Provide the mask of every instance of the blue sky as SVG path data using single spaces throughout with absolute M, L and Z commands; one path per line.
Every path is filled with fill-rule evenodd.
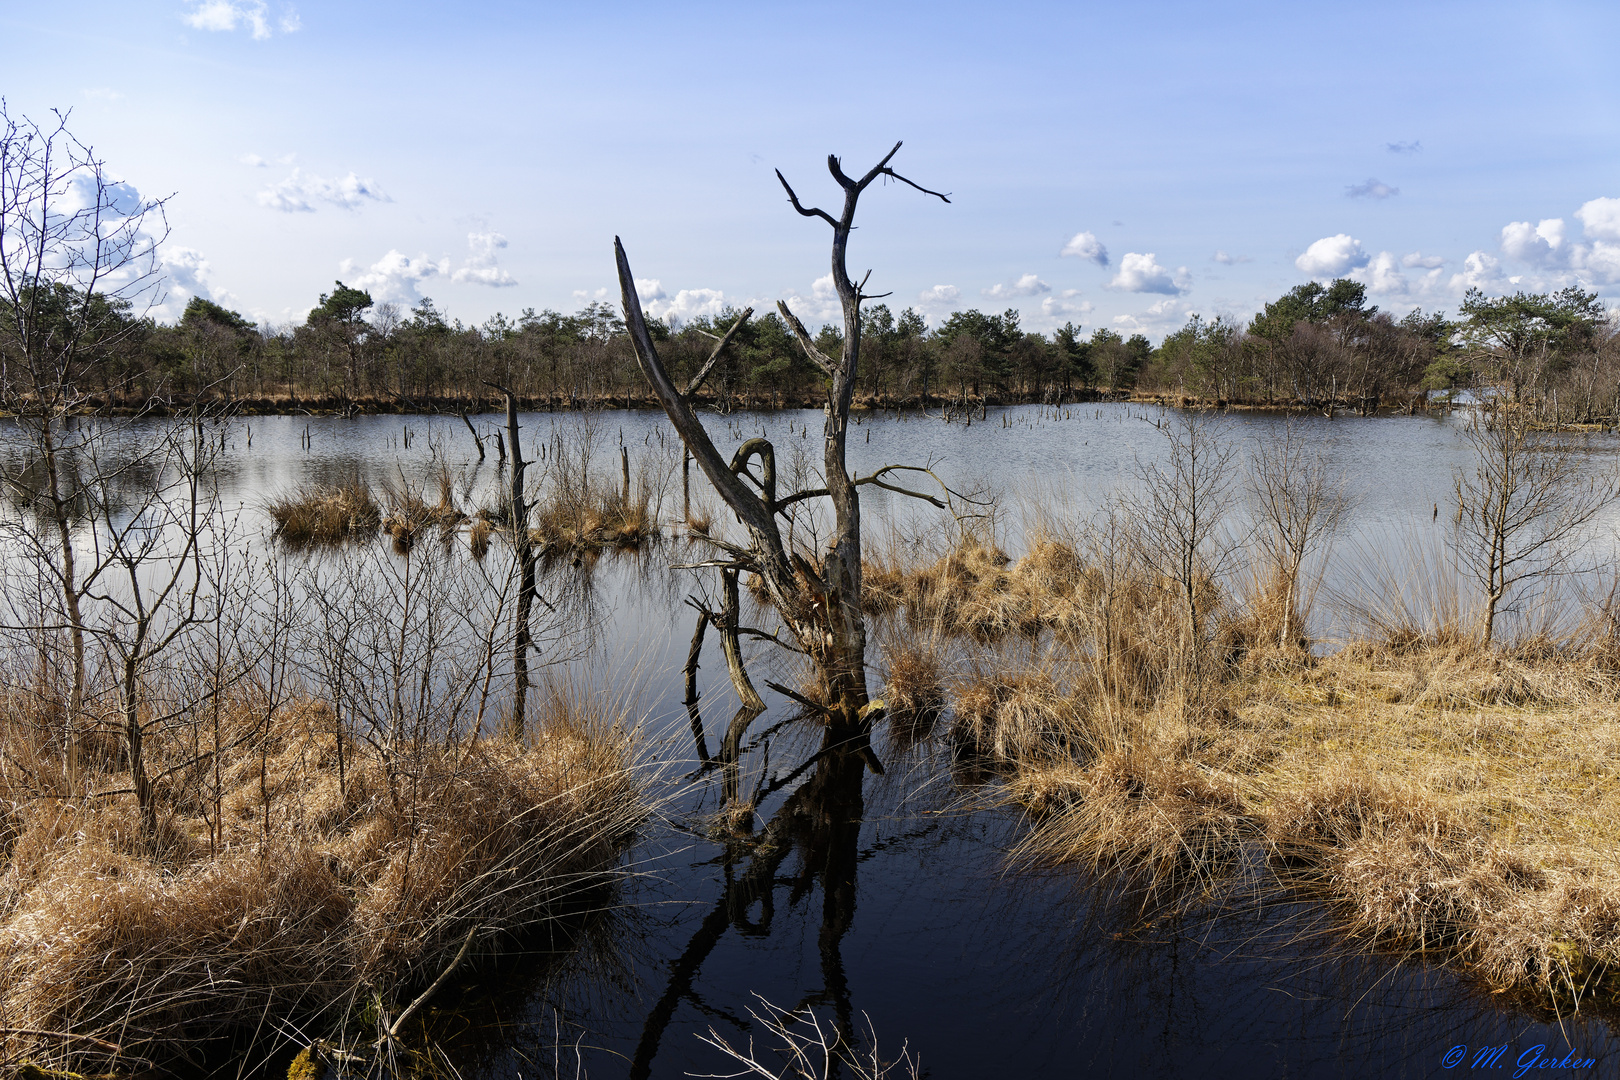
M 337 277 L 405 307 L 425 296 L 470 324 L 527 307 L 571 310 L 599 295 L 616 302 L 610 242 L 621 235 L 652 311 L 683 317 L 785 297 L 811 323 L 837 317 L 827 289 L 828 228 L 792 213 L 770 170 L 780 167 L 806 201 L 836 204 L 826 153 L 862 171 L 904 138 L 894 166 L 920 183 L 952 193 L 949 207 L 901 186 L 875 187 L 864 198 L 850 260 L 895 307 L 1020 309 L 1027 327 L 1046 330 L 1067 321 L 1159 337 L 1193 312 L 1244 317 L 1298 282 L 1348 273 L 1368 282 L 1373 301 L 1390 310 L 1453 308 L 1470 283 L 1494 292 L 1582 285 L 1620 301 L 1620 4 L 796 4 L 260 3 L 255 0 L 92 2 L 0 7 L 7 59 L 0 86 L 13 114 L 73 107 L 72 128 L 147 197 L 169 195 L 169 315 L 196 292 L 276 325 L 300 319 Z

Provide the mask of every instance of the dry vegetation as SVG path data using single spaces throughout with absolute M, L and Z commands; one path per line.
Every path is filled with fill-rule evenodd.
M 331 486 L 307 486 L 272 500 L 266 508 L 274 523 L 276 538 L 295 546 L 338 543 L 353 538 L 361 538 L 374 534 L 382 523 L 382 513 L 369 488 L 357 479 L 343 484 Z
M 642 812 L 625 728 L 578 712 L 580 702 L 554 696 L 527 745 L 479 740 L 380 749 L 347 737 L 340 748 L 329 708 L 309 699 L 271 710 L 244 698 L 222 710 L 218 758 L 180 735 L 148 743 L 149 758 L 162 780 L 164 809 L 155 839 L 144 836 L 115 741 L 95 742 L 83 780 L 99 797 L 70 797 L 59 754 L 39 747 L 40 721 L 22 694 L 5 699 L 0 947 L 0 1052 L 4 1063 L 101 1070 L 197 1062 L 223 1045 L 268 1044 L 334 1034 L 366 1013 L 372 1027 L 354 1036 L 368 1045 L 385 1021 L 443 971 L 471 932 L 475 957 L 510 949 L 513 937 L 588 903 L 607 880 Z
M 1585 629 L 1489 647 L 1468 631 L 1467 601 L 1387 588 L 1399 604 L 1364 604 L 1359 639 L 1327 655 L 1311 651 L 1301 632 L 1309 600 L 1264 564 L 1222 579 L 1246 581 L 1248 596 L 1232 596 L 1205 573 L 1195 585 L 1199 626 L 1190 645 L 1181 586 L 1153 572 L 1130 530 L 1147 527 L 1115 515 L 1063 534 L 1045 518 L 1016 562 L 981 537 L 963 536 L 947 551 L 911 542 L 879 551 L 867 570 L 897 718 L 940 695 L 948 701 L 948 736 L 963 754 L 1003 774 L 1009 795 L 1028 810 L 1035 826 L 1016 856 L 1027 864 L 1081 866 L 1152 906 L 1231 900 L 1228 889 L 1260 868 L 1265 882 L 1257 895 L 1311 895 L 1328 902 L 1353 938 L 1453 964 L 1497 988 L 1543 1003 L 1620 1005 L 1620 688 L 1610 619 L 1594 616 Z

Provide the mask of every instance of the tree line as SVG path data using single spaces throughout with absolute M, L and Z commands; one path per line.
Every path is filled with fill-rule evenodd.
M 1066 324 L 1047 335 L 1023 329 L 1019 312 L 956 311 L 932 328 L 919 310 L 865 307 L 857 401 L 884 407 L 1071 401 L 1118 395 L 1304 409 L 1414 410 L 1440 392 L 1491 386 L 1561 422 L 1611 422 L 1620 412 L 1620 351 L 1615 324 L 1596 294 L 1573 287 L 1552 293 L 1487 297 L 1476 289 L 1467 294 L 1456 317 L 1416 310 L 1400 318 L 1367 303 L 1365 285 L 1343 279 L 1298 285 L 1247 321 L 1194 316 L 1155 347 L 1143 336 Z M 478 408 L 494 399 L 492 384 L 508 387 L 527 404 L 557 407 L 649 403 L 620 312 L 606 303 L 592 303 L 571 314 L 525 309 L 514 319 L 498 313 L 476 327 L 451 318 L 428 298 L 407 310 L 337 281 L 300 324 L 271 329 L 207 299 L 193 297 L 172 327 L 133 315 L 128 300 L 98 297 L 90 306 L 60 283 L 35 289 L 33 321 L 80 333 L 79 391 L 98 404 L 226 402 L 260 408 L 419 410 Z M 779 315 L 769 312 L 740 326 L 705 382 L 704 395 L 721 409 L 819 404 L 819 377 Z M 742 313 L 731 308 L 674 325 L 650 319 L 648 325 L 676 378 L 691 378 Z M 829 356 L 842 348 L 842 328 L 824 324 L 814 338 Z M 0 353 L 15 352 L 17 320 L 6 314 Z

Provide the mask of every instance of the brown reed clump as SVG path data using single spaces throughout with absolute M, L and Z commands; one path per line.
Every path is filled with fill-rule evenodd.
M 381 524 L 381 512 L 368 487 L 357 479 L 336 486 L 306 486 L 271 500 L 266 509 L 275 525 L 275 538 L 292 545 L 333 544 L 374 534 Z
M 535 507 L 534 541 L 546 552 L 555 553 L 607 548 L 637 548 L 660 535 L 650 495 L 645 486 L 633 491 L 627 499 L 622 490 L 592 484 L 577 492 L 551 490 Z
M 958 682 L 950 699 L 954 716 L 950 733 L 952 740 L 973 754 L 1000 764 L 1022 766 L 1055 761 L 1083 761 L 1097 750 L 1097 741 L 1087 710 L 1079 700 L 1062 689 L 1050 673 L 1037 669 L 1005 673 L 979 670 Z
M 882 697 L 891 729 L 899 734 L 901 744 L 911 745 L 929 734 L 945 710 L 947 703 L 945 678 L 938 648 L 934 642 L 906 637 L 893 642 L 885 651 L 887 673 Z
M 158 768 L 175 758 L 157 837 L 145 836 L 131 798 L 13 800 L 0 887 L 0 1003 L 8 1024 L 0 1036 L 0 1060 L 95 1071 L 177 1063 L 233 1040 L 269 1039 L 271 1030 L 336 1030 L 372 996 L 395 1010 L 440 973 L 472 930 L 478 952 L 495 955 L 512 936 L 582 907 L 611 877 L 621 851 L 643 814 L 624 729 L 595 726 L 564 707 L 544 708 L 533 741 L 395 746 L 388 758 L 347 739 L 341 773 L 330 711 L 316 702 L 295 703 L 265 715 L 248 702 L 235 702 L 222 724 L 229 751 L 213 790 L 211 769 L 185 771 L 186 745 L 149 744 Z M 90 790 L 118 791 L 129 777 L 92 771 Z M 7 748 L 31 728 L 6 731 Z
M 1254 823 L 1233 784 L 1208 776 L 1193 763 L 1147 749 L 1129 748 L 1107 751 L 1085 769 L 1067 765 L 1026 770 L 1014 781 L 1013 794 L 1037 815 L 1036 827 L 1017 852 L 1018 857 L 1043 865 L 1080 865 L 1094 873 L 1116 875 L 1133 887 L 1154 894 L 1182 891 L 1192 885 L 1208 890 L 1236 863 L 1241 843 L 1256 832 Z
M 423 530 L 436 526 L 445 536 L 469 518 L 457 507 L 454 495 L 454 480 L 448 469 L 441 469 L 437 479 L 437 501 L 429 504 L 422 492 L 405 483 L 385 485 L 385 495 L 389 508 L 381 523 L 382 530 L 393 539 L 396 550 L 406 551 L 413 545 Z

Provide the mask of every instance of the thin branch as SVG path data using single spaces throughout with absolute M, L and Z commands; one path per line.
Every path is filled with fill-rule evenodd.
M 688 383 L 683 393 L 688 398 L 700 387 L 718 362 L 726 346 L 753 313 L 753 307 L 745 309 L 723 336 L 716 339 L 718 343 L 707 360 L 698 372 Z M 704 335 L 713 338 L 711 334 Z
M 785 301 L 778 300 L 777 305 L 778 309 L 809 359 L 829 377 L 833 377 L 835 366 L 834 362 L 819 351 L 802 323 L 790 310 Z
M 839 222 L 828 213 L 818 208 L 806 208 L 800 202 L 796 194 L 778 168 L 775 170 L 777 177 L 786 191 L 793 207 L 802 215 L 808 217 L 819 217 L 835 228 L 839 227 Z

